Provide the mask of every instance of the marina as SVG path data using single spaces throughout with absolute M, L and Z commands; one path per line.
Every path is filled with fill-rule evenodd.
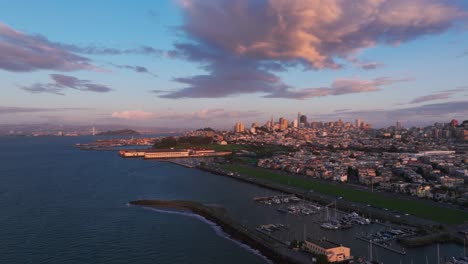
M 263 197 L 254 197 L 253 200 L 265 205 L 280 205 L 277 209 L 278 212 L 291 214 L 294 215 L 307 215 L 315 214 L 322 208 L 316 204 L 297 197 L 298 196 L 294 195 L 269 196 Z M 288 205 L 292 203 L 294 205 Z

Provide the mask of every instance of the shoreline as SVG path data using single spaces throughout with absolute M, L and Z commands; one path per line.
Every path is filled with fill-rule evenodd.
M 181 212 L 188 212 L 198 215 L 219 226 L 230 238 L 248 246 L 254 250 L 257 250 L 263 256 L 274 263 L 296 264 L 309 263 L 308 259 L 304 255 L 294 254 L 295 252 L 288 249 L 283 245 L 279 245 L 277 242 L 265 237 L 263 237 L 251 230 L 247 227 L 237 222 L 227 215 L 224 211 L 217 208 L 208 206 L 192 201 L 186 201 L 176 200 L 172 201 L 158 200 L 135 200 L 128 203 L 133 206 L 138 206 L 157 209 L 162 209 L 175 210 Z
M 285 186 L 281 184 L 259 180 L 253 177 L 249 177 L 226 173 L 220 169 L 216 169 L 197 166 L 196 169 L 231 178 L 272 190 L 284 193 L 296 195 L 296 196 L 306 200 L 313 201 L 323 204 L 327 204 L 336 200 L 331 197 L 327 197 L 324 195 L 302 191 L 297 189 L 297 188 Z M 428 235 L 419 235 L 412 237 L 402 239 L 401 243 L 408 247 L 414 247 L 429 246 L 440 242 L 451 243 L 455 243 L 463 246 L 463 239 L 452 235 L 446 231 L 441 231 L 430 236 Z M 364 206 L 358 208 L 368 214 L 374 215 L 373 217 L 399 225 L 402 225 L 414 228 L 418 228 L 423 230 L 432 229 L 438 223 L 434 222 L 431 226 L 425 223 L 416 223 L 412 221 L 401 219 L 403 218 L 390 217 L 385 213 L 381 213 L 373 211 L 366 211 L 370 210 Z M 337 208 L 344 211 L 350 212 L 356 210 L 356 208 L 343 203 L 343 201 L 337 200 Z
M 435 231 L 436 227 L 441 225 L 437 222 L 430 220 L 418 218 L 419 219 L 404 219 L 385 212 L 376 211 L 372 208 L 368 208 L 363 204 L 356 206 L 356 203 L 344 200 L 338 200 L 334 197 L 329 195 L 312 192 L 295 187 L 260 179 L 254 177 L 232 172 L 222 168 L 209 167 L 201 166 L 197 164 L 189 164 L 185 161 L 177 159 L 163 159 L 157 161 L 162 161 L 172 163 L 183 167 L 201 170 L 214 174 L 232 178 L 233 179 L 283 193 L 292 194 L 303 199 L 316 202 L 323 204 L 328 204 L 336 201 L 337 207 L 341 210 L 348 212 L 359 210 L 372 218 L 390 222 L 394 224 L 401 225 L 411 228 L 416 228 L 420 230 L 430 230 Z M 457 235 L 452 234 L 448 230 L 452 229 L 447 226 L 445 230 L 439 230 L 431 235 L 424 234 L 420 234 L 416 236 L 403 239 L 399 242 L 408 247 L 414 247 L 429 246 L 439 242 L 448 243 L 455 243 L 459 245 L 463 245 L 463 240 Z
M 208 225 L 216 234 L 224 239 L 231 241 L 235 244 L 244 249 L 258 256 L 266 261 L 266 263 L 275 264 L 258 250 L 233 238 L 222 229 L 222 227 L 200 215 L 197 214 L 190 211 L 184 211 L 178 210 L 166 209 L 151 207 L 138 206 L 127 204 L 129 206 L 137 207 L 141 207 L 158 213 L 178 215 L 190 217 L 202 222 L 203 223 Z

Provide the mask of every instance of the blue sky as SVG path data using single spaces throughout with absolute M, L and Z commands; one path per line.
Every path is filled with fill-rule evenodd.
M 356 7 L 339 0 L 319 4 L 315 1 L 298 0 L 290 1 L 273 0 L 243 1 L 160 1 L 53 1 L 0 1 L 0 67 L 0 123 L 64 123 L 95 124 L 99 123 L 179 127 L 228 127 L 238 120 L 263 123 L 272 115 L 276 118 L 283 116 L 292 120 L 299 111 L 307 114 L 310 121 L 342 119 L 351 121 L 359 117 L 379 126 L 391 125 L 398 119 L 407 125 L 427 125 L 437 121 L 448 121 L 453 118 L 463 119 L 468 113 L 468 38 L 467 27 L 468 7 L 465 1 L 415 0 L 411 1 L 387 0 L 376 6 L 370 1 L 363 1 Z

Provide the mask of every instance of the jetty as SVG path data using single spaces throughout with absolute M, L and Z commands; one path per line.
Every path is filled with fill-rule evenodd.
M 130 205 L 153 208 L 174 210 L 181 211 L 188 211 L 197 214 L 218 225 L 228 234 L 234 239 L 246 244 L 255 249 L 259 250 L 262 254 L 275 263 L 283 263 L 288 264 L 296 263 L 300 264 L 305 263 L 310 263 L 310 258 L 307 254 L 289 250 L 286 245 L 274 238 L 263 233 L 250 228 L 236 221 L 227 215 L 225 211 L 219 208 L 203 205 L 203 204 L 191 201 L 183 201 L 177 200 L 173 201 L 155 200 L 138 200 L 129 202 Z
M 403 255 L 406 255 L 406 251 L 404 249 L 402 250 L 396 249 L 378 242 L 373 242 L 372 240 L 362 236 L 357 236 L 357 239 L 364 241 L 373 245 L 375 245 L 390 251 L 396 253 Z

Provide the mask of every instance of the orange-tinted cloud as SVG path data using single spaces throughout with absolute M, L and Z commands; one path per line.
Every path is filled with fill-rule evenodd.
M 186 113 L 176 112 L 172 111 L 160 112 L 150 112 L 139 110 L 130 110 L 118 112 L 114 112 L 110 115 L 114 118 L 134 120 L 144 120 L 153 119 L 174 120 L 174 119 L 181 120 L 199 120 L 204 119 L 233 118 L 238 118 L 251 117 L 259 115 L 260 113 L 256 111 L 227 111 L 221 108 L 214 108 L 210 109 L 204 109 L 197 111 Z
M 307 69 L 341 68 L 339 61 L 350 61 L 358 51 L 380 44 L 387 45 L 394 45 L 426 35 L 444 32 L 468 17 L 468 12 L 450 2 L 441 0 L 362 0 L 358 1 L 336 0 L 260 0 L 256 1 L 244 0 L 211 0 L 181 0 L 185 21 L 182 29 L 190 41 L 175 44 L 177 49 L 167 53 L 174 57 L 179 57 L 200 63 L 209 74 L 174 79 L 186 85 L 182 89 L 160 96 L 167 98 L 196 97 L 220 97 L 243 93 L 251 93 L 260 92 L 273 95 L 279 95 L 278 90 L 287 95 L 291 88 L 272 72 L 281 71 L 293 65 L 301 65 Z M 381 65 L 375 64 L 362 65 L 362 69 L 372 69 Z M 233 77 L 241 74 L 248 77 L 244 80 Z

